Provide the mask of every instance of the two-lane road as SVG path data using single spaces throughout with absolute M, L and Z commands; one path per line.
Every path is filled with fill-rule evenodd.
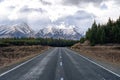
M 117 74 L 107 69 L 106 69 L 98 64 L 80 55 L 79 55 L 73 51 L 69 49 L 65 48 L 53 48 L 49 50 L 40 55 L 29 60 L 7 71 L 1 74 L 0 75 L 0 80 L 120 80 L 120 76 Z

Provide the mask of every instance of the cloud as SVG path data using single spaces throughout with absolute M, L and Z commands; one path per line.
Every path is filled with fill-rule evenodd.
M 32 28 L 36 31 L 40 30 L 39 29 L 47 27 L 48 25 L 52 25 L 51 21 L 48 19 L 41 19 L 34 21 L 28 20 L 27 24 L 28 23 L 31 27 L 32 25 Z
M 64 0 L 63 4 L 64 3 L 65 4 L 74 5 L 78 6 L 79 5 L 85 4 L 92 3 L 96 5 L 100 5 L 103 1 L 108 1 L 106 0 Z
M 109 9 L 108 8 L 106 4 L 105 4 L 103 4 L 99 7 L 103 10 Z
M 0 2 L 3 2 L 5 0 L 0 0 Z
M 93 19 L 97 16 L 93 15 L 95 14 L 89 13 L 83 10 L 80 10 L 75 13 L 76 14 L 71 15 L 58 19 L 58 21 L 66 21 L 68 23 L 70 21 L 69 25 L 71 22 L 71 21 L 78 20 L 78 21 L 88 19 Z
M 38 12 L 42 13 L 47 12 L 41 8 L 29 8 L 26 6 L 22 8 L 19 10 L 21 13 L 25 13 L 23 12 L 27 13 L 34 12 Z
M 39 0 L 45 5 L 51 5 L 52 3 L 42 0 Z
M 120 4 L 120 0 L 115 0 L 115 4 Z
M 71 25 L 76 26 L 80 28 L 80 30 L 82 29 L 86 31 L 89 28 L 87 27 L 91 27 L 92 22 L 93 24 L 94 19 L 98 22 L 103 23 L 107 22 L 108 18 L 110 17 L 113 19 L 117 19 L 120 14 L 120 6 L 117 4 L 120 4 L 120 1 L 118 0 L 0 0 L 0 25 L 4 23 L 10 23 L 19 22 L 23 22 L 21 21 L 28 23 L 32 28 L 36 29 L 44 27 L 46 27 L 49 25 L 59 25 L 63 23 L 64 23 L 67 25 Z
M 95 18 L 97 17 L 93 14 L 87 12 L 83 10 L 80 10 L 78 11 L 73 15 L 70 15 L 59 19 L 55 22 L 54 23 L 54 24 L 59 25 L 64 22 L 65 24 L 70 26 L 73 25 L 79 28 L 80 29 L 80 33 L 81 31 L 84 32 L 90 27 L 90 24 L 91 26 L 94 20 L 94 18 Z

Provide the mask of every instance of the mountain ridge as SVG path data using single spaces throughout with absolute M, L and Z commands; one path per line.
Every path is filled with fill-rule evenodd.
M 51 28 L 46 28 L 40 29 L 38 33 L 37 32 L 36 37 L 48 38 L 52 38 L 59 39 L 59 38 L 64 39 L 79 40 L 80 39 L 82 35 L 75 30 L 73 27 L 73 29 L 65 28 L 67 29 L 55 28 L 56 27 L 53 28 L 49 29 Z
M 83 35 L 76 31 L 76 29 L 74 27 L 68 28 L 65 27 L 59 28 L 55 26 L 55 27 L 50 26 L 52 27 L 46 27 L 41 29 L 37 32 L 36 32 L 27 25 L 29 24 L 24 23 L 20 23 L 18 24 L 14 24 L 11 26 L 7 25 L 3 26 L 5 25 L 0 26 L 0 38 L 15 38 L 13 37 L 17 38 L 15 37 L 19 38 L 23 38 L 21 37 L 25 38 L 27 37 L 42 38 L 51 38 L 60 39 L 58 38 L 63 39 L 78 40 L 82 37 L 82 36 Z

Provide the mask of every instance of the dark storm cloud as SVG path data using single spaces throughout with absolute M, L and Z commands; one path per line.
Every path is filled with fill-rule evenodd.
M 104 1 L 109 1 L 107 0 L 64 0 L 63 3 L 65 4 L 76 5 L 76 6 L 80 5 L 84 3 L 85 4 L 90 3 L 94 3 L 92 4 L 98 5 L 102 3 Z

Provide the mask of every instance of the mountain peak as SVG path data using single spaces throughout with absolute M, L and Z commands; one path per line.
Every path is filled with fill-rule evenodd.
M 5 38 L 10 37 L 8 38 L 17 37 L 28 37 L 32 36 L 33 32 L 33 30 L 25 23 L 20 23 L 18 24 L 14 24 L 10 26 L 0 26 L 0 38 Z
M 60 39 L 58 38 L 64 39 L 77 40 L 79 40 L 80 39 L 82 35 L 81 34 L 77 32 L 75 28 L 71 26 L 68 26 L 68 28 L 62 25 L 61 24 L 59 28 L 59 26 L 57 26 L 53 25 L 55 26 L 50 26 L 39 30 L 39 31 L 36 35 L 36 37 L 49 38 L 53 38 Z M 62 26 L 63 27 L 61 27 L 61 26 Z
M 78 40 L 81 38 L 82 34 L 78 33 L 74 26 L 66 26 L 65 24 L 55 25 L 51 25 L 42 29 L 40 29 L 37 33 L 33 33 L 35 32 L 25 23 L 18 23 L 20 24 L 15 24 L 11 26 L 0 26 L 0 38 L 10 38 L 17 37 L 21 38 L 22 37 L 33 37 L 40 38 L 38 37 L 45 38 L 52 38 L 59 39 L 59 38 L 63 39 Z

